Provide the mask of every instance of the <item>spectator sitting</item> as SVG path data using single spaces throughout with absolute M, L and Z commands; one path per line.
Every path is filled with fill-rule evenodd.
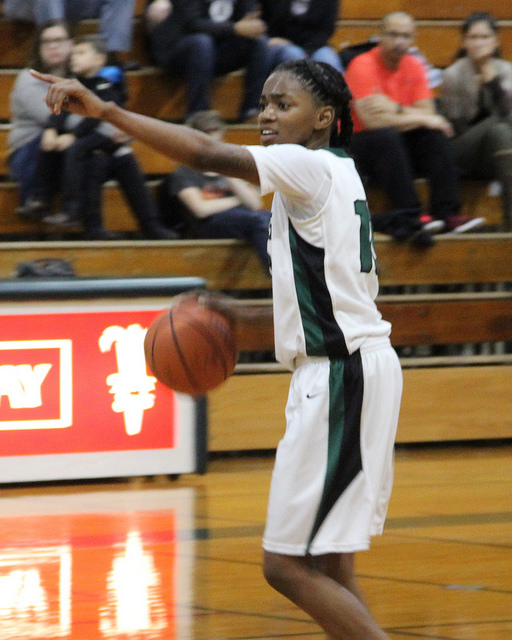
M 148 0 L 145 13 L 146 30 L 151 54 L 155 64 L 167 72 L 170 76 L 183 78 L 187 85 L 187 117 L 198 111 L 210 109 L 210 87 L 213 72 L 207 68 L 205 74 L 205 66 L 211 65 L 211 60 L 205 60 L 212 47 L 211 39 L 209 35 L 201 33 L 190 33 L 189 26 L 191 16 L 189 0 Z
M 270 212 L 262 210 L 261 198 L 257 190 L 251 185 L 239 179 L 225 177 L 214 173 L 204 173 L 182 166 L 170 174 L 162 183 L 161 204 L 163 219 L 168 221 L 169 226 L 177 226 L 182 234 L 188 237 L 209 239 L 228 238 L 244 239 L 252 244 L 265 270 L 268 271 L 268 262 L 267 247 L 269 230 Z M 187 123 L 190 127 L 207 133 L 217 140 L 223 140 L 225 125 L 216 111 L 203 111 L 195 114 Z
M 458 233 L 468 231 L 483 225 L 485 218 L 470 219 L 460 215 L 461 206 L 457 171 L 449 139 L 453 132 L 450 123 L 436 112 L 424 65 L 408 51 L 414 39 L 415 26 L 413 18 L 404 12 L 393 12 L 382 18 L 380 42 L 377 46 L 353 59 L 346 71 L 346 80 L 353 95 L 354 136 L 352 140 L 351 151 L 361 174 L 369 178 L 385 191 L 391 202 L 394 211 L 373 216 L 374 229 L 401 239 L 409 239 L 421 245 L 432 244 L 428 233 L 443 230 Z M 430 185 L 430 215 L 422 215 L 420 202 L 414 184 L 416 176 L 427 177 Z
M 498 27 L 494 18 L 487 12 L 475 12 L 466 19 L 462 27 L 462 50 L 459 59 L 443 72 L 443 84 L 439 102 L 441 111 L 451 122 L 455 132 L 452 140 L 456 161 L 464 176 L 485 179 L 497 179 L 501 182 L 502 194 L 503 223 L 506 230 L 512 230 L 512 63 L 501 59 L 499 53 Z
M 263 21 L 267 24 L 271 54 L 271 68 L 282 62 L 309 57 L 314 60 L 327 63 L 342 73 L 343 69 L 339 54 L 327 43 L 334 32 L 339 12 L 339 0 L 263 0 L 261 4 Z
M 72 41 L 69 27 L 65 22 L 57 20 L 43 24 L 38 28 L 34 38 L 32 52 L 28 67 L 19 72 L 10 96 L 10 116 L 11 128 L 8 139 L 9 154 L 8 163 L 11 176 L 19 184 L 20 204 L 25 205 L 33 189 L 33 185 L 39 153 L 40 141 L 50 115 L 45 99 L 47 88 L 45 83 L 33 77 L 30 73 L 30 68 L 46 73 L 51 73 L 63 78 L 69 74 L 69 59 L 72 47 Z
M 3 5 L 4 16 L 11 19 L 33 21 L 39 26 L 53 20 L 65 20 L 72 23 L 86 19 L 100 19 L 99 31 L 105 41 L 107 49 L 112 58 L 118 53 L 130 52 L 131 47 L 135 6 L 135 0 L 4 0 Z
M 210 87 L 215 76 L 220 76 L 245 67 L 244 92 L 238 118 L 240 122 L 253 122 L 257 117 L 261 92 L 270 64 L 270 55 L 266 37 L 266 27 L 256 11 L 254 0 L 232 0 L 228 2 L 220 2 L 209 0 L 177 0 L 186 4 L 189 17 L 187 29 L 192 33 L 201 34 L 206 37 L 201 39 L 197 54 L 202 63 L 197 70 L 197 82 L 200 87 Z
M 76 125 L 76 116 L 63 112 L 58 115 L 51 116 L 42 138 L 35 188 L 31 199 L 20 213 L 30 217 L 38 213 L 45 223 L 64 227 L 84 223 L 87 237 L 93 239 L 111 239 L 114 235 L 103 228 L 101 212 L 101 197 L 92 194 L 100 194 L 106 165 L 102 164 L 99 152 L 110 155 L 114 159 L 112 164 L 118 177 L 128 173 L 129 180 L 119 180 L 145 234 L 150 238 L 175 238 L 174 234 L 159 223 L 156 205 L 152 202 L 143 176 L 129 146 L 120 140 L 120 132 L 112 126 L 92 118 L 82 118 Z M 83 84 L 105 100 L 123 104 L 126 98 L 122 71 L 116 67 L 105 67 L 107 55 L 102 38 L 90 34 L 76 40 L 71 55 L 71 69 Z M 52 185 L 63 170 L 62 211 L 53 215 L 44 215 L 52 196 Z

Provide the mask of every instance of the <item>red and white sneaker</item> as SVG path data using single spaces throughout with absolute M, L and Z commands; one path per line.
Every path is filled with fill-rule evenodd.
M 423 230 L 428 232 L 432 234 L 439 233 L 445 229 L 445 223 L 443 220 L 435 219 L 429 214 L 424 213 L 420 215 L 419 219 L 422 225 Z
M 482 217 L 472 218 L 459 215 L 453 215 L 447 217 L 445 221 L 446 225 L 446 232 L 454 234 L 457 233 L 465 233 L 481 227 L 485 224 L 486 218 Z

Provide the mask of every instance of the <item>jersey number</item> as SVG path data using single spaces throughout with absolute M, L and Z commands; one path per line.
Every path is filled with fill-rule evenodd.
M 372 270 L 375 260 L 375 253 L 373 243 L 373 235 L 370 214 L 366 201 L 362 200 L 357 200 L 354 202 L 355 214 L 361 217 L 360 236 L 360 256 L 361 272 L 368 273 Z

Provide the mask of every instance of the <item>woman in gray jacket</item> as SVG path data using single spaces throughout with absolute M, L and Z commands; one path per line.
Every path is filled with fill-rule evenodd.
M 500 180 L 502 187 L 503 225 L 506 230 L 512 230 L 512 64 L 499 57 L 498 27 L 494 18 L 486 12 L 475 12 L 466 19 L 462 27 L 463 48 L 457 61 L 443 72 L 443 83 L 439 102 L 441 112 L 452 123 L 455 134 L 453 142 L 457 163 L 465 177 Z
M 68 65 L 72 47 L 72 41 L 69 28 L 64 21 L 50 21 L 39 28 L 35 37 L 33 53 L 28 67 L 18 74 L 10 97 L 11 127 L 8 140 L 9 154 L 8 162 L 11 175 L 19 183 L 21 204 L 25 203 L 31 191 L 38 157 L 41 137 L 50 115 L 44 100 L 47 90 L 46 84 L 30 75 L 29 66 L 39 71 L 68 76 Z

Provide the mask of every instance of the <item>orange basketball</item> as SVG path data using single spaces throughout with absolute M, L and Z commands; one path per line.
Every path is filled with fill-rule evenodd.
M 238 357 L 238 350 L 234 320 L 223 313 L 194 298 L 180 299 L 167 311 L 156 318 L 149 328 L 145 337 L 144 348 L 147 365 L 157 379 L 171 389 L 194 396 L 200 396 L 220 385 L 233 373 Z

